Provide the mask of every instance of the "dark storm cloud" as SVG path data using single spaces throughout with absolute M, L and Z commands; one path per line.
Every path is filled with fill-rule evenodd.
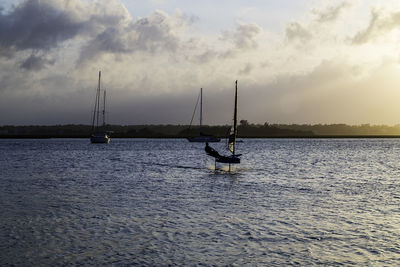
M 27 70 L 37 71 L 42 69 L 46 67 L 48 65 L 52 65 L 54 64 L 54 60 L 50 60 L 46 58 L 43 56 L 38 56 L 33 54 L 20 64 L 20 67 Z
M 141 19 L 133 24 L 132 29 L 137 35 L 137 38 L 135 38 L 135 47 L 142 50 L 153 51 L 162 48 L 168 50 L 175 51 L 179 46 L 179 40 L 173 32 L 173 27 L 168 19 L 167 15 L 161 12 L 156 12 L 148 18 Z
M 16 6 L 7 13 L 0 12 L 0 56 L 11 58 L 16 57 L 17 52 L 29 50 L 36 54 L 39 50 L 44 54 L 49 53 L 66 41 L 78 38 L 83 38 L 88 41 L 88 45 L 83 49 L 82 54 L 84 58 L 90 58 L 102 52 L 117 53 L 127 53 L 139 48 L 151 49 L 150 46 L 176 47 L 173 38 L 166 34 L 171 30 L 164 22 L 166 17 L 159 13 L 153 16 L 153 20 L 142 19 L 130 26 L 124 26 L 128 15 L 121 5 L 111 10 L 108 6 L 93 3 L 86 5 L 78 6 L 79 1 L 69 6 L 69 1 L 63 2 L 39 0 L 27 0 Z M 32 70 L 31 66 L 46 67 L 45 61 L 37 56 L 30 56 L 20 67 Z M 87 16 L 78 15 L 83 13 Z M 136 35 L 138 40 L 134 41 Z M 160 44 L 151 43 L 153 41 Z
M 74 38 L 82 27 L 81 23 L 74 20 L 72 16 L 65 11 L 61 10 L 50 4 L 44 1 L 36 0 L 26 1 L 12 9 L 10 13 L 5 14 L 1 11 L 0 18 L 0 50 L 5 50 L 12 52 L 29 49 L 42 50 L 48 50 L 55 47 L 60 43 L 69 39 Z
M 131 52 L 131 48 L 120 38 L 121 32 L 116 28 L 109 27 L 89 42 L 86 47 L 82 49 L 81 56 L 81 61 L 85 61 L 94 57 L 98 54 L 103 52 L 116 53 L 124 53 Z
M 80 56 L 77 63 L 85 63 L 103 54 L 119 55 L 124 54 L 131 54 L 138 51 L 152 54 L 160 52 L 175 53 L 184 47 L 188 48 L 190 41 L 182 40 L 179 35 L 187 26 L 197 21 L 197 17 L 184 15 L 178 12 L 171 16 L 161 11 L 156 11 L 150 16 L 133 21 L 128 12 L 120 2 L 93 2 L 38 0 L 27 0 L 12 8 L 8 13 L 0 12 L 0 56 L 11 58 L 22 57 L 18 52 L 29 51 L 36 56 L 27 58 L 20 67 L 31 70 L 34 65 L 42 68 L 48 66 L 45 61 L 37 56 L 39 52 L 44 55 L 52 53 L 54 49 L 61 47 L 67 41 L 74 40 Z M 251 26 L 242 25 L 238 30 L 237 45 L 241 47 L 254 46 L 253 36 L 258 30 Z
M 116 54 L 132 53 L 136 51 L 143 51 L 151 53 L 154 53 L 158 51 L 169 51 L 176 52 L 181 45 L 181 41 L 174 32 L 175 28 L 175 20 L 163 12 L 157 11 L 147 18 L 140 19 L 127 25 L 120 24 L 116 24 L 108 27 L 93 38 L 89 42 L 83 49 L 81 55 L 81 61 L 85 61 L 90 59 L 103 52 L 107 53 Z M 191 19 L 187 19 L 187 23 L 191 23 Z M 183 21 L 182 23 L 185 23 L 185 17 L 182 17 Z

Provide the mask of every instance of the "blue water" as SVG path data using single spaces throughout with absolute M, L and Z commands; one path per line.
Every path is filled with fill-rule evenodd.
M 46 140 L 0 140 L 0 265 L 34 266 L 41 265 L 211 265 L 262 266 L 313 265 L 400 266 L 400 139 L 286 139 L 246 140 L 238 145 L 238 152 L 243 153 L 242 162 L 229 174 L 221 163 L 218 167 L 224 170 L 214 171 L 214 161 L 205 155 L 202 144 L 190 143 L 184 140 L 113 139 L 109 145 L 92 145 L 85 139 L 50 139 Z M 221 151 L 224 143 L 212 144 Z

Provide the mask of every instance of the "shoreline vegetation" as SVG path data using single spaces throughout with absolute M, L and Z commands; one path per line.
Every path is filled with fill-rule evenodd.
M 302 124 L 253 124 L 249 123 L 245 120 L 241 120 L 238 129 L 238 138 L 400 138 L 400 125 L 393 126 L 364 124 L 360 125 L 332 124 L 318 124 L 314 125 Z M 168 125 L 107 125 L 106 128 L 112 138 L 185 138 L 199 135 L 199 126 L 189 128 L 189 125 Z M 71 125 L 35 126 L 0 126 L 0 138 L 88 138 L 91 134 L 91 126 L 70 124 Z M 227 137 L 230 129 L 230 125 L 210 126 L 206 126 L 202 125 L 202 130 L 204 134 L 208 134 L 223 138 Z

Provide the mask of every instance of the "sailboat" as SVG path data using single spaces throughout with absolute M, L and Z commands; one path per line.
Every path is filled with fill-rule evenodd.
M 231 155 L 222 155 L 217 152 L 219 151 L 217 151 L 206 143 L 205 151 L 207 155 L 211 156 L 215 158 L 215 167 L 217 162 L 221 163 L 225 163 L 229 164 L 229 172 L 231 169 L 231 164 L 239 164 L 240 162 L 240 158 L 241 154 L 236 154 L 236 148 L 237 126 L 237 79 L 235 82 L 235 93 L 234 108 L 233 125 L 231 128 L 230 133 L 228 139 L 228 148 L 231 153 Z
M 192 119 L 189 127 L 189 131 L 192 124 L 193 118 L 195 114 L 197 106 L 200 97 L 200 119 L 199 117 L 200 123 L 200 136 L 190 137 L 187 138 L 189 142 L 220 142 L 220 138 L 202 133 L 202 124 L 203 116 L 202 111 L 203 113 L 203 106 L 202 108 L 203 102 L 202 100 L 203 96 L 203 88 L 201 88 L 200 91 L 200 95 L 196 103 L 195 109 L 193 113 Z
M 98 87 L 97 88 L 96 95 L 95 104 L 92 121 L 92 134 L 90 138 L 92 144 L 93 143 L 103 143 L 107 144 L 110 142 L 110 138 L 105 130 L 106 126 L 105 118 L 106 96 L 106 90 L 104 90 L 103 101 L 103 108 L 101 112 L 100 110 L 101 86 L 101 71 L 99 71 Z M 102 115 L 102 124 L 100 127 L 100 116 L 100 112 Z

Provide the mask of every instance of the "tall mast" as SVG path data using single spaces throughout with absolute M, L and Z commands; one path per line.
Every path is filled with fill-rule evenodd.
M 100 92 L 100 73 L 102 72 L 99 72 L 99 77 L 98 86 L 96 92 L 95 104 L 94 106 L 92 122 L 92 130 L 93 132 L 95 128 L 98 127 L 99 114 L 99 110 Z
M 100 92 L 101 88 L 100 87 L 101 71 L 99 71 L 98 89 L 97 94 L 97 112 L 96 125 L 98 128 L 99 124 L 100 108 Z
M 97 104 L 98 100 L 97 102 L 98 96 L 98 91 L 96 88 L 96 92 L 95 103 L 93 112 L 92 123 L 92 131 L 94 131 L 95 127 L 96 116 L 97 108 Z
M 105 116 L 106 100 L 106 90 L 104 90 L 103 105 L 103 112 L 102 110 L 103 116 L 103 127 L 104 129 L 106 124 L 105 120 Z
M 233 150 L 232 152 L 234 156 L 235 154 L 235 147 L 237 131 L 237 79 L 235 82 L 235 98 L 234 115 L 234 123 L 233 127 L 234 133 L 233 131 L 234 137 L 234 141 Z
M 200 133 L 201 135 L 202 120 L 202 94 L 203 90 L 201 87 L 200 96 Z

